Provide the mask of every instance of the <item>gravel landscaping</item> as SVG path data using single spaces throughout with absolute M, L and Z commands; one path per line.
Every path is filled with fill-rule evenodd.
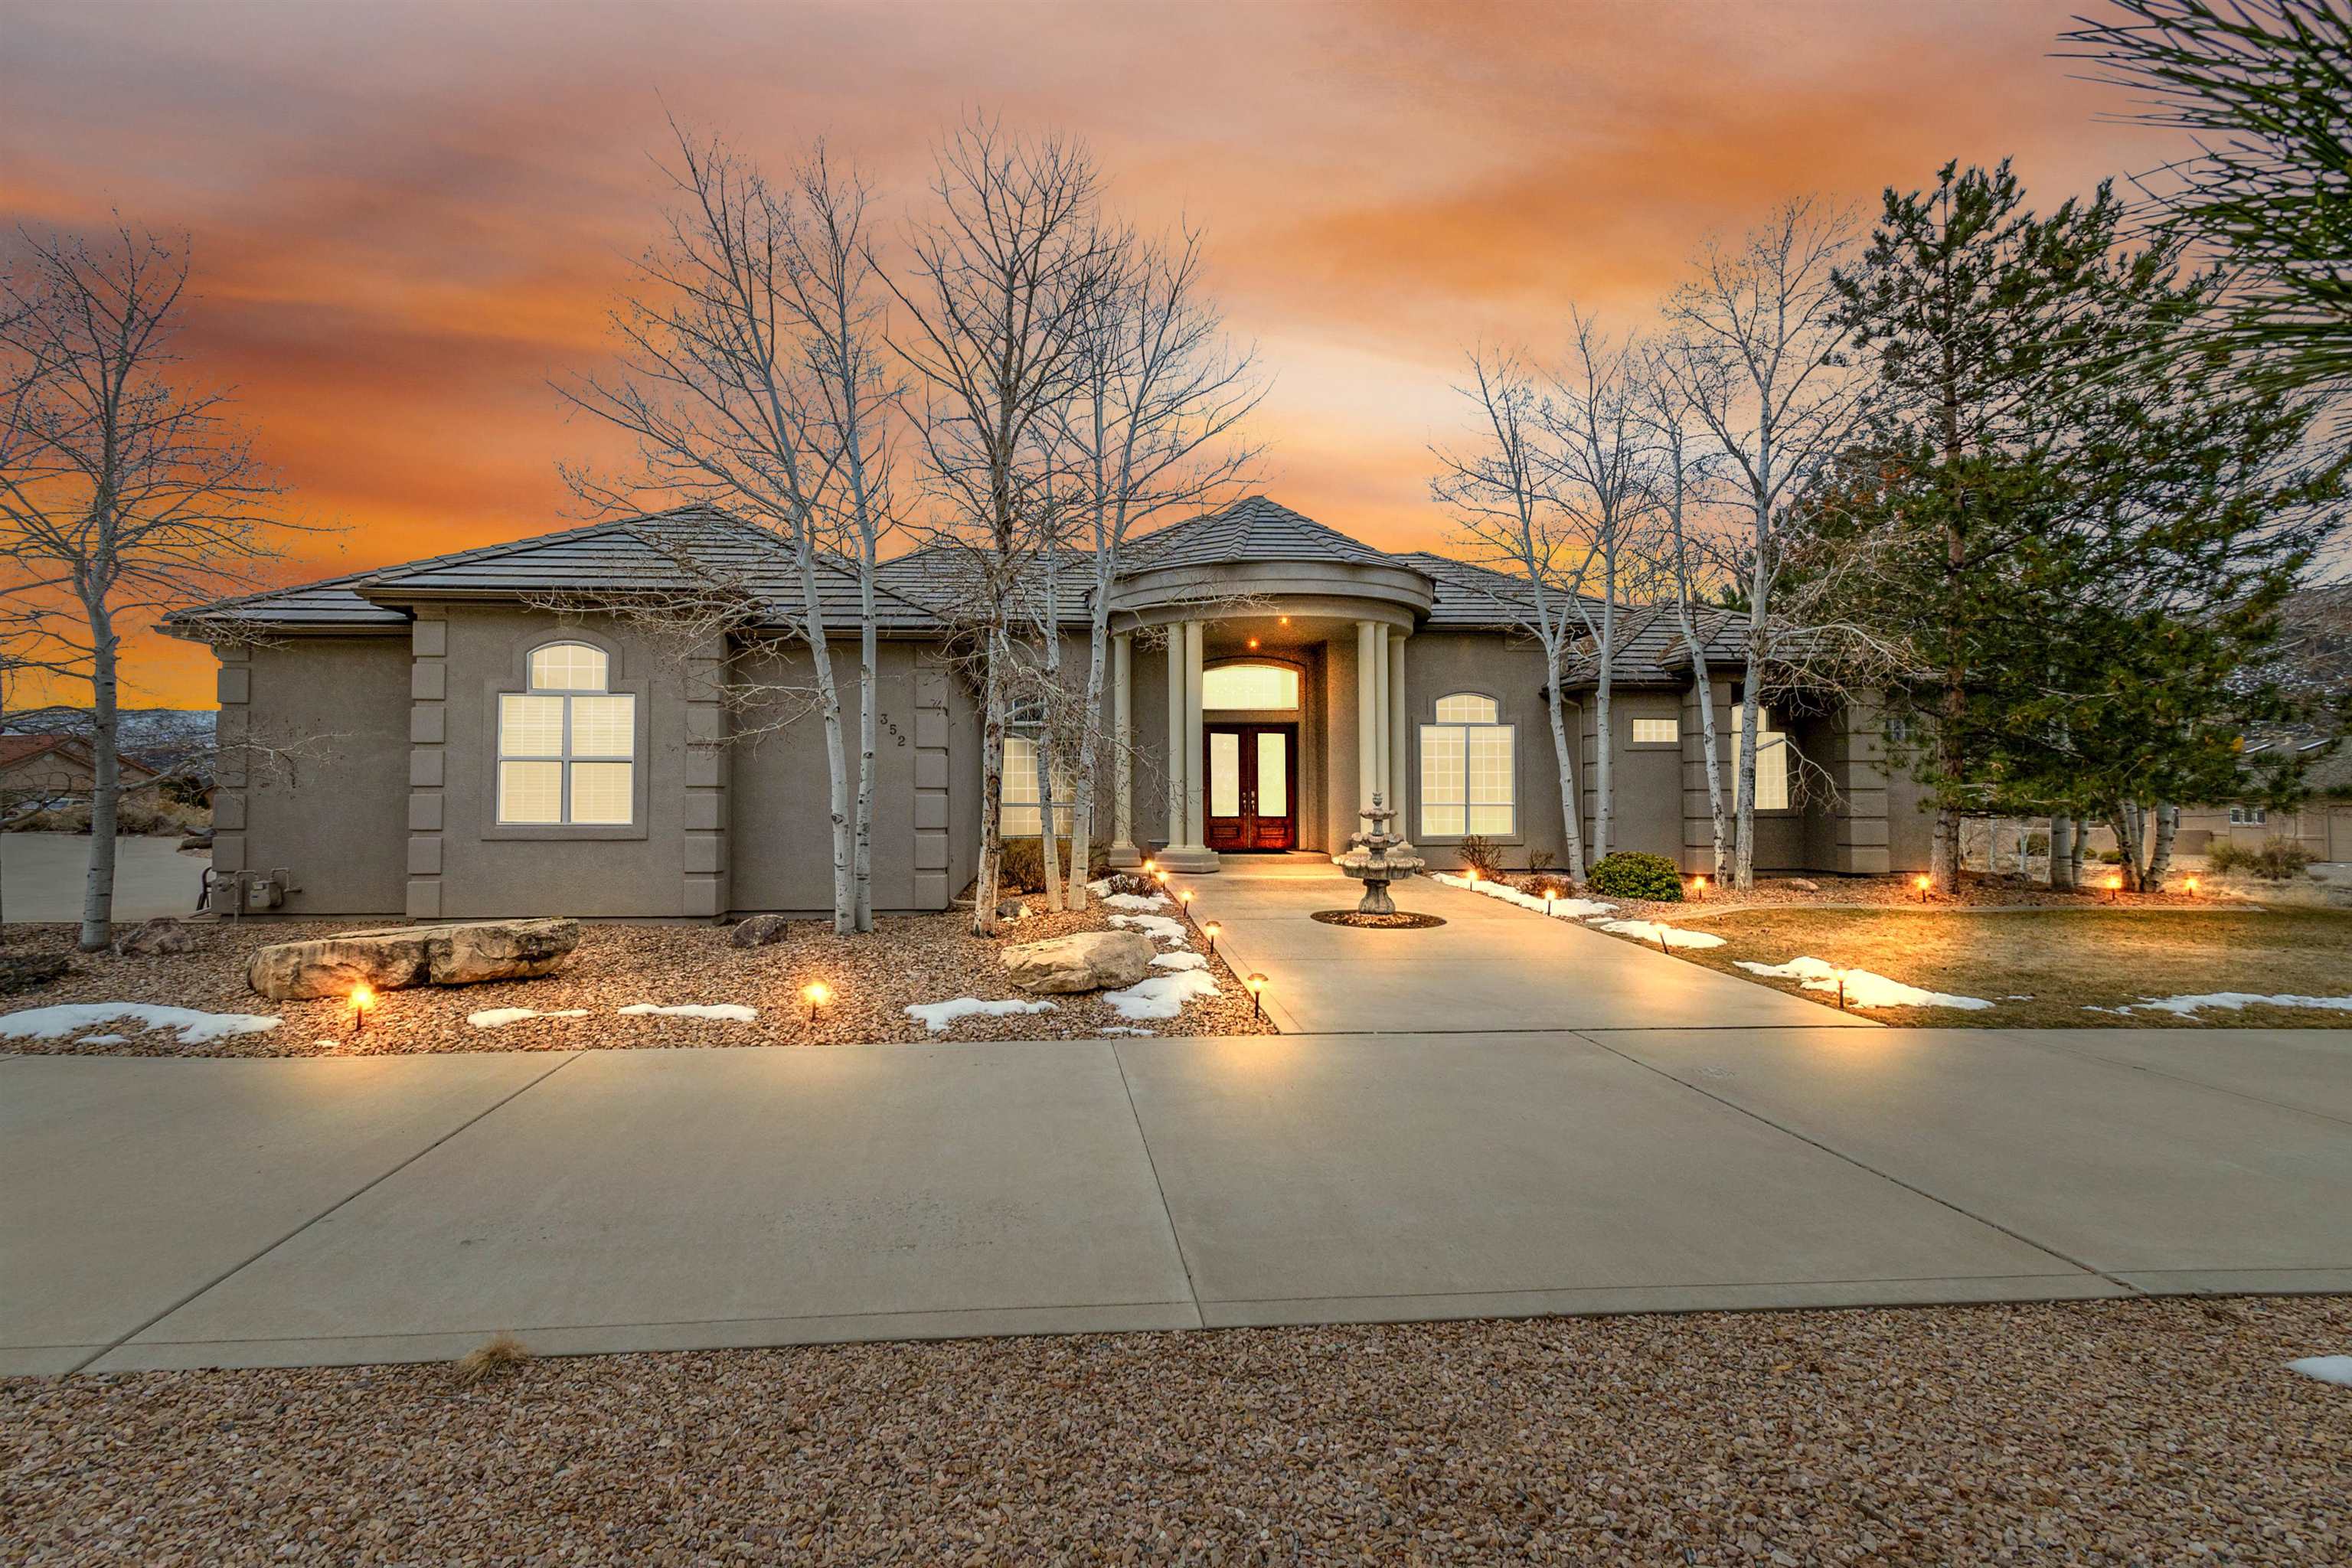
M 1114 909 L 1047 914 L 1034 897 L 1030 916 L 1011 923 L 1003 943 L 971 935 L 966 913 L 877 918 L 873 934 L 841 939 L 822 921 L 793 921 L 786 940 L 766 947 L 733 948 L 726 927 L 589 923 L 568 968 L 546 978 L 386 992 L 362 1030 L 352 1031 L 349 1008 L 339 1000 L 268 1002 L 247 988 L 245 965 L 255 947 L 383 926 L 377 921 L 191 921 L 192 952 L 142 957 L 74 954 L 66 976 L 0 1005 L 0 1014 L 67 1004 L 131 1002 L 282 1018 L 278 1028 L 184 1044 L 173 1031 L 99 1024 L 68 1037 L 0 1039 L 0 1049 L 27 1053 L 168 1056 L 288 1056 L 826 1044 L 934 1039 L 1092 1037 L 1108 1027 L 1171 1036 L 1273 1033 L 1220 956 L 1207 959 L 1220 992 L 1185 1000 L 1176 1017 L 1136 1022 L 1094 994 L 1050 996 L 1051 1012 L 963 1017 L 938 1035 L 905 1013 L 906 1006 L 960 998 L 1008 999 L 1024 995 L 1005 981 L 1000 946 L 1107 926 Z M 72 953 L 73 927 L 10 926 L 8 953 Z M 638 1004 L 667 1007 L 747 1005 L 757 1011 L 755 1022 L 616 1010 Z M 468 1016 L 517 1009 L 582 1016 L 526 1016 L 497 1027 L 474 1027 Z M 811 1023 L 800 993 L 813 980 L 829 986 L 833 999 Z
M 2352 1558 L 2352 1390 L 2296 1374 L 2287 1362 L 2352 1348 L 2352 1298 L 2306 1298 L 1866 1311 L 1716 1314 L 936 1342 L 528 1361 L 467 1382 L 450 1366 L 131 1374 L 0 1383 L 0 1550 L 24 1564 L 341 1563 L 2337 1563 Z

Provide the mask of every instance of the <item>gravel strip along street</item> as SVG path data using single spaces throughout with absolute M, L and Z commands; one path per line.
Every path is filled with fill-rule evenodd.
M 0 1555 L 26 1564 L 317 1563 L 2341 1563 L 2352 1559 L 2352 1392 L 2289 1372 L 2290 1359 L 2352 1348 L 2352 1297 L 1611 1318 L 890 1344 L 537 1361 L 463 1388 L 446 1366 L 127 1375 L 0 1383 Z
M 165 956 L 75 955 L 73 973 L 36 991 L 0 1000 L 0 1013 L 71 1003 L 128 1001 L 282 1017 L 278 1029 L 183 1047 L 176 1033 L 104 1025 L 87 1032 L 127 1036 L 118 1042 L 78 1046 L 73 1038 L 6 1040 L 0 1048 L 26 1053 L 163 1056 L 291 1056 L 792 1045 L 940 1039 L 1097 1037 L 1108 1026 L 1173 1036 L 1273 1033 L 1220 955 L 1209 961 L 1222 994 L 1185 1002 L 1177 1018 L 1132 1022 L 1094 994 L 1052 996 L 1053 1012 L 966 1018 L 937 1036 L 904 1013 L 906 1005 L 960 997 L 1015 998 L 999 956 L 1001 946 L 1104 927 L 1117 910 L 1094 902 L 1085 912 L 1044 913 L 1042 897 L 1029 898 L 1032 914 L 1007 926 L 1003 943 L 971 935 L 968 912 L 877 918 L 873 934 L 837 938 L 824 921 L 795 921 L 784 942 L 749 950 L 730 947 L 726 927 L 589 923 L 568 967 L 542 979 L 388 991 L 363 1031 L 352 1032 L 348 1007 L 339 1000 L 270 1002 L 251 992 L 244 976 L 255 947 L 383 926 L 383 921 L 201 922 L 189 924 L 194 952 Z M 749 1004 L 760 1016 L 751 1025 L 676 1016 L 615 1016 L 616 1007 L 634 1005 Z M 14 952 L 73 952 L 72 926 L 10 927 Z M 532 1018 L 490 1029 L 469 1026 L 468 1014 L 503 1008 L 586 1009 L 583 1018 Z M 835 998 L 810 1023 L 800 989 L 813 979 L 825 982 Z

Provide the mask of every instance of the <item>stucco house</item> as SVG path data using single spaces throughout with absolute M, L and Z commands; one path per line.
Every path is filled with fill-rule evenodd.
M 629 616 L 579 608 L 597 596 L 675 585 L 681 559 L 719 563 L 768 615 L 797 604 L 796 580 L 771 536 L 710 513 L 683 511 L 616 521 L 207 605 L 173 618 L 174 634 L 212 643 L 219 659 L 222 758 L 214 855 L 220 873 L 278 878 L 286 913 L 459 918 L 550 911 L 641 919 L 829 909 L 830 860 L 822 728 L 813 716 L 750 740 L 730 684 L 788 685 L 806 660 L 722 641 L 667 652 Z M 1132 544 L 1112 594 L 1113 668 L 1102 723 L 1117 736 L 1094 834 L 1121 863 L 1156 853 L 1164 864 L 1206 875 L 1234 855 L 1342 849 L 1374 792 L 1401 805 L 1412 840 L 1439 866 L 1475 833 L 1521 866 L 1561 854 L 1561 824 L 1540 649 L 1515 629 L 1514 579 L 1427 553 L 1382 552 L 1261 497 L 1155 531 Z M 880 573 L 880 766 L 873 866 L 877 910 L 940 910 L 969 887 L 978 858 L 981 731 L 977 700 L 944 653 L 961 589 L 955 552 L 931 549 L 895 558 Z M 1589 667 L 1569 672 L 1590 815 L 1592 762 L 1606 745 L 1616 773 L 1613 847 L 1650 850 L 1703 870 L 1710 835 L 1698 704 L 1714 702 L 1727 770 L 1736 710 L 1738 617 L 1712 616 L 1713 689 L 1698 693 L 1672 617 L 1636 613 L 1616 675 L 1611 735 L 1595 732 Z M 1764 739 L 1757 838 L 1759 867 L 1824 873 L 1901 871 L 1926 864 L 1928 829 L 1909 779 L 1885 767 L 1876 720 L 1827 699 L 1772 711 Z M 1037 829 L 1035 748 L 1016 733 L 1008 753 L 1008 827 Z M 828 566 L 820 589 L 851 658 L 856 630 L 855 574 Z M 1055 613 L 1074 666 L 1083 665 L 1087 603 L 1066 584 Z
M 0 808 L 52 805 L 87 797 L 95 785 L 96 763 L 87 743 L 75 736 L 48 733 L 0 733 Z M 152 782 L 158 776 L 155 770 L 133 757 L 120 758 L 120 773 L 124 787 L 132 788 Z

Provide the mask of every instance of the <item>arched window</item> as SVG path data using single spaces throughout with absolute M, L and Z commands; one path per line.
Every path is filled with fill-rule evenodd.
M 1516 726 L 1499 722 L 1499 704 L 1491 696 L 1459 691 L 1438 698 L 1433 710 L 1434 721 L 1420 727 L 1420 837 L 1458 837 L 1469 835 L 1516 835 L 1515 749 Z
M 1202 705 L 1204 711 L 1227 710 L 1293 710 L 1300 706 L 1301 679 L 1297 668 L 1283 664 L 1245 662 L 1213 666 L 1202 672 Z
M 634 808 L 635 694 L 610 692 L 610 659 L 604 651 L 585 643 L 563 642 L 543 645 L 530 653 L 526 691 L 499 694 L 497 820 L 503 825 L 629 825 Z

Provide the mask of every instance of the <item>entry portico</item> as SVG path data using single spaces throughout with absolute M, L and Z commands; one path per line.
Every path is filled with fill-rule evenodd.
M 1360 808 L 1377 795 L 1395 803 L 1406 799 L 1404 644 L 1429 616 L 1436 590 L 1431 575 L 1279 507 L 1260 500 L 1148 540 L 1112 592 L 1114 708 L 1122 765 L 1115 783 L 1113 864 L 1134 865 L 1141 858 L 1131 756 L 1136 736 L 1138 665 L 1160 660 L 1165 695 L 1165 834 L 1156 858 L 1170 868 L 1199 874 L 1219 868 L 1219 850 L 1305 847 L 1337 852 L 1360 826 Z

